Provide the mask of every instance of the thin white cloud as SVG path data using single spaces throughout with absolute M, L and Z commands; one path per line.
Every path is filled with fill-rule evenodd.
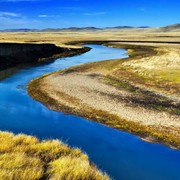
M 35 19 L 30 19 L 27 17 L 17 13 L 13 12 L 0 12 L 0 26 L 2 29 L 6 29 L 23 28 L 31 28 L 35 27 L 40 24 L 40 21 L 39 21 Z
M 91 13 L 83 13 L 83 15 L 88 16 L 96 16 L 108 14 L 105 12 L 93 12 Z
M 12 12 L 0 12 L 0 17 L 19 17 L 21 15 L 13 12 Z
M 59 17 L 59 15 L 50 15 L 42 14 L 37 17 L 42 18 L 48 18 Z
M 9 29 L 13 28 L 11 29 L 18 28 L 34 28 L 35 24 L 36 25 L 40 23 L 36 20 L 32 20 L 25 18 L 17 18 L 5 17 L 1 17 L 0 15 L 0 27 L 2 27 L 4 29 Z
M 40 18 L 47 18 L 49 16 L 44 14 L 42 15 L 37 16 Z

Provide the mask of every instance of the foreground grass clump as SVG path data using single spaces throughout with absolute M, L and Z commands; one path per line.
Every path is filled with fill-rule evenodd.
M 61 142 L 57 140 L 47 141 L 39 141 L 37 138 L 20 134 L 15 136 L 14 134 L 6 132 L 0 132 L 0 180 L 36 180 L 41 179 L 66 180 L 74 179 L 83 180 L 87 179 L 100 180 L 108 180 L 109 178 L 108 176 L 100 171 L 98 171 L 96 167 L 90 163 L 87 155 L 82 153 L 79 149 L 73 149 L 69 147 Z
M 65 156 L 63 157 L 58 159 L 50 164 L 51 165 L 50 167 L 49 174 L 53 175 L 50 177 L 53 179 L 100 179 L 106 179 L 102 177 L 102 174 L 97 171 L 95 167 L 91 167 L 89 164 L 89 163 L 86 158 L 87 157 L 73 157 Z
M 26 154 L 22 153 L 6 153 L 2 155 L 0 155 L 0 179 L 40 179 L 43 175 L 43 164 L 41 160 L 37 158 L 33 157 L 28 157 Z

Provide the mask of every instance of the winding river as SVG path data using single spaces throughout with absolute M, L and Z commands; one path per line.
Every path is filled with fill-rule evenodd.
M 75 116 L 49 110 L 39 102 L 33 100 L 28 94 L 26 88 L 29 81 L 41 75 L 61 69 L 80 64 L 94 61 L 127 57 L 124 50 L 97 45 L 87 45 L 93 49 L 85 54 L 67 58 L 62 58 L 50 63 L 39 66 L 31 67 L 27 67 L 20 70 L 12 75 L 0 81 L 0 130 L 5 131 L 10 131 L 16 133 L 23 133 L 36 136 L 41 139 L 53 138 L 54 139 L 59 139 L 73 147 L 78 147 L 87 153 L 92 161 L 101 169 L 105 171 L 113 178 L 119 180 L 180 180 L 180 151 L 171 149 L 162 145 L 145 142 L 136 136 L 132 135 L 128 133 L 109 128 L 100 124 Z M 2 76 L 6 76 L 5 72 L 0 75 Z

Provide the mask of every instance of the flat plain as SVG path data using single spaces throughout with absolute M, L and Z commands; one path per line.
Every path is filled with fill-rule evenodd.
M 128 58 L 109 60 L 85 64 L 73 67 L 42 76 L 31 81 L 27 87 L 30 95 L 36 100 L 40 101 L 49 108 L 56 111 L 62 111 L 70 114 L 74 114 L 119 130 L 127 131 L 139 136 L 146 141 L 159 142 L 176 149 L 180 149 L 180 50 L 180 31 L 156 29 L 107 29 L 109 30 L 89 31 L 28 32 L 0 32 L 0 43 L 29 43 L 36 44 L 49 43 L 57 46 L 69 48 L 81 48 L 83 44 L 100 44 L 111 47 L 120 48 L 127 50 Z M 21 175 L 22 179 L 27 175 L 31 179 L 45 178 L 56 179 L 66 177 L 77 179 L 84 177 L 92 177 L 92 179 L 110 179 L 107 175 L 98 170 L 89 160 L 87 156 L 78 149 L 73 149 L 58 141 L 39 141 L 37 138 L 23 135 L 14 135 L 10 133 L 0 132 L 0 137 L 3 143 L 0 149 L 1 154 L 0 158 L 1 162 L 0 165 L 1 169 L 0 174 L 0 178 L 7 178 L 7 172 L 11 172 L 11 177 L 15 177 Z M 80 171 L 82 165 L 85 171 Z M 11 162 L 11 158 L 17 160 Z M 9 160 L 8 164 L 4 163 Z M 22 170 L 21 166 L 25 167 Z
M 34 38 L 29 33 L 26 38 L 26 42 L 50 42 L 60 46 L 79 47 L 84 43 L 97 43 L 112 47 L 126 49 L 130 58 L 112 60 L 85 64 L 57 72 L 51 75 L 44 76 L 31 82 L 28 89 L 30 94 L 37 100 L 42 102 L 52 109 L 82 116 L 114 128 L 127 131 L 136 134 L 149 141 L 158 141 L 173 147 L 179 148 L 180 130 L 180 62 L 180 55 L 179 51 L 180 43 L 180 32 L 158 32 L 153 29 L 143 30 L 107 30 L 92 32 L 94 31 L 76 32 L 58 32 L 49 34 L 47 33 L 40 33 L 41 36 L 33 34 Z M 22 37 L 22 43 L 24 40 L 22 34 L 18 34 Z

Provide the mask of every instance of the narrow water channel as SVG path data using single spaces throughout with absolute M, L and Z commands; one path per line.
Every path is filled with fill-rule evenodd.
M 48 109 L 40 103 L 29 97 L 26 88 L 29 81 L 44 74 L 76 65 L 96 61 L 127 57 L 125 50 L 107 47 L 99 45 L 87 45 L 93 49 L 91 51 L 81 55 L 67 58 L 62 58 L 50 63 L 34 67 L 28 67 L 17 71 L 13 70 L 13 76 L 10 71 L 4 71 L 0 73 L 1 79 L 8 75 L 8 77 L 0 81 L 0 130 L 5 131 L 10 131 L 16 133 L 23 133 L 36 136 L 41 139 L 59 139 L 73 147 L 78 147 L 88 154 L 91 160 L 101 169 L 107 172 L 112 177 L 117 180 L 180 180 L 180 151 L 171 149 L 162 145 L 145 142 L 136 136 L 123 132 L 109 128 L 97 123 L 91 122 L 85 119 L 79 117 L 66 114 L 59 112 L 55 112 Z

